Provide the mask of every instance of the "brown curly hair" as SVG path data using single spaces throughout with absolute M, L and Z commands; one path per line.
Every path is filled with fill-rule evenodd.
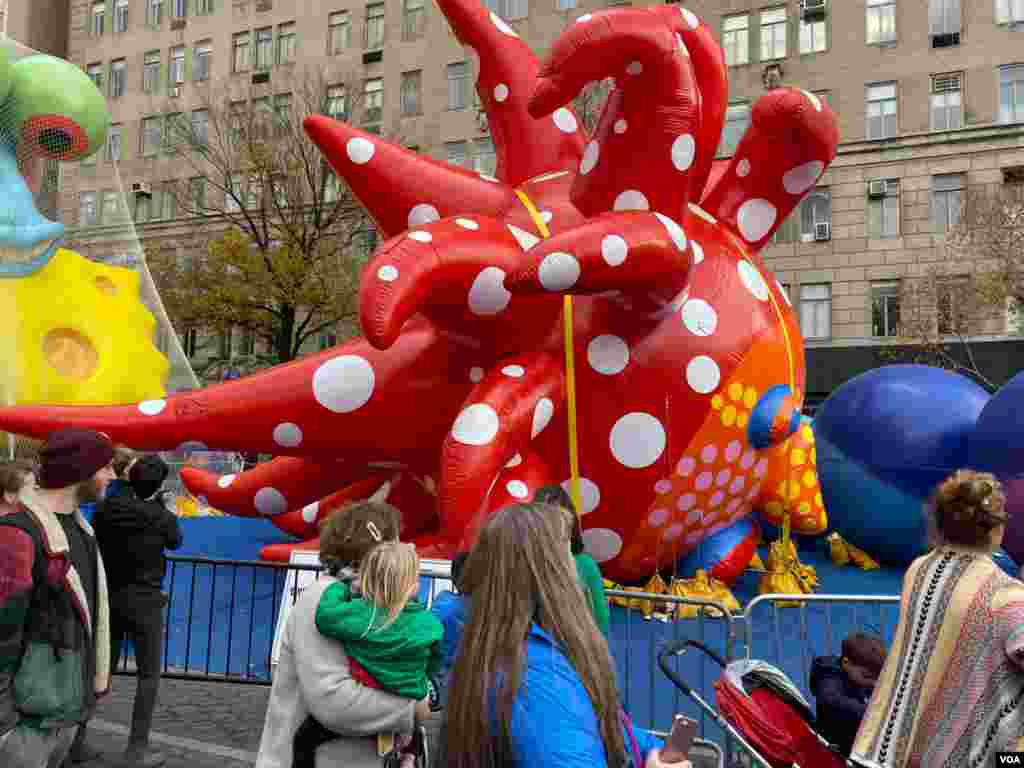
M 1006 499 L 1001 484 L 992 474 L 960 469 L 938 486 L 930 508 L 934 532 L 940 541 L 957 546 L 986 550 L 992 548 L 991 531 L 1007 523 L 1008 517 L 1005 506 Z
M 400 512 L 389 503 L 370 501 L 362 501 L 350 504 L 331 514 L 322 524 L 320 532 L 320 560 L 329 573 L 336 574 L 344 567 L 357 568 L 366 554 L 382 541 L 397 541 L 399 537 L 400 521 Z
M 10 461 L 0 464 L 0 493 L 7 492 L 5 493 L 17 494 L 21 491 L 25 483 L 27 477 L 33 473 L 33 468 L 28 462 L 20 461 Z

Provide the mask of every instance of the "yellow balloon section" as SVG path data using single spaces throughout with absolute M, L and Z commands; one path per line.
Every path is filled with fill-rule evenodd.
M 63 404 L 119 404 L 163 397 L 170 363 L 153 344 L 156 320 L 140 299 L 140 276 L 135 271 L 93 262 L 70 250 L 59 249 L 43 268 L 28 276 L 0 280 L 0 296 L 4 306 L 15 309 L 8 316 L 7 332 L 0 334 L 0 360 L 6 362 L 0 384 L 6 404 L 58 403 Z

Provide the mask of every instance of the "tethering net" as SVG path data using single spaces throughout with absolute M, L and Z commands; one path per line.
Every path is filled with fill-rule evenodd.
M 74 327 L 61 328 L 60 310 L 40 304 L 37 291 L 30 302 L 13 281 L 32 279 L 33 262 L 44 257 L 53 242 L 94 262 L 135 272 L 139 278 L 139 296 L 121 296 L 102 276 L 93 278 L 99 290 L 82 290 L 81 276 L 69 275 L 53 287 L 72 292 L 84 302 L 97 301 L 97 313 L 114 311 L 102 301 L 142 302 L 157 321 L 151 342 L 170 365 L 163 385 L 169 395 L 201 386 L 163 305 L 146 262 L 145 251 L 134 226 L 124 184 L 108 143 L 85 160 L 75 158 L 82 141 L 58 108 L 48 115 L 48 104 L 39 104 L 35 114 L 19 108 L 18 91 L 0 105 L 0 168 L 0 290 L 13 307 L 12 318 L 37 317 L 54 326 L 42 339 L 42 358 L 18 346 L 40 342 L 40 333 L 18 330 L 19 323 L 0 334 L 0 398 L 4 404 L 53 402 L 49 393 L 60 389 L 46 386 L 46 377 L 105 375 L 96 365 L 99 349 L 114 341 L 117 359 L 126 361 L 124 370 L 112 374 L 127 377 L 156 374 L 139 369 L 132 351 L 146 349 L 144 324 L 138 324 L 138 314 L 111 315 L 108 338 L 91 340 Z M 186 445 L 163 456 L 174 469 L 168 484 L 178 495 L 178 512 L 186 515 L 215 513 L 183 490 L 177 470 L 190 463 L 221 473 L 237 472 L 242 464 L 238 454 L 204 451 Z M 7 435 L 4 457 L 34 459 L 39 441 Z M 13 64 L 41 53 L 9 39 L 0 39 Z M 159 361 L 150 351 L 139 360 Z M 18 86 L 32 90 L 33 78 Z M 17 173 L 24 183 L 10 177 Z

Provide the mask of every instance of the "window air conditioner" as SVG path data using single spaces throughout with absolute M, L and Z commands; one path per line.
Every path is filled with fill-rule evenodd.
M 182 90 L 181 86 L 172 86 L 169 90 L 169 98 L 177 98 L 181 96 L 181 92 Z
M 829 222 L 816 222 L 814 225 L 814 238 L 816 242 L 829 241 L 831 238 L 831 227 Z
M 132 193 L 137 196 L 148 197 L 152 197 L 152 190 L 151 185 L 147 182 L 134 182 L 131 186 Z
M 802 20 L 810 20 L 823 18 L 825 14 L 827 5 L 827 0 L 801 0 L 800 7 Z
M 887 184 L 886 180 L 875 180 L 868 183 L 868 194 L 869 198 L 884 198 L 887 193 Z

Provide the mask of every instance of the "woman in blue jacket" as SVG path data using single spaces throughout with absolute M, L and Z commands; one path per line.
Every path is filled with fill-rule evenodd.
M 476 608 L 470 614 L 452 676 L 444 750 L 449 768 L 613 768 L 658 766 L 658 741 L 646 732 L 633 729 L 619 707 L 613 664 L 605 641 L 581 596 L 575 566 L 566 546 L 565 519 L 543 504 L 517 504 L 499 511 L 485 526 L 466 564 L 463 580 Z

